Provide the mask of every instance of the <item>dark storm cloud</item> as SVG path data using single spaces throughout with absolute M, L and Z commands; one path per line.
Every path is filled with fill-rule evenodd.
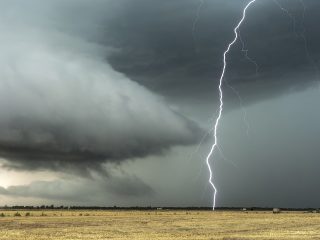
M 207 104 L 217 97 L 215 91 L 222 61 L 221 57 L 227 43 L 233 36 L 232 30 L 246 1 L 232 0 L 228 1 L 216 0 L 204 1 L 194 32 L 193 26 L 199 4 L 198 0 L 165 0 L 161 1 L 139 0 L 70 0 L 34 0 L 28 1 L 0 0 L 0 65 L 0 156 L 5 159 L 3 166 L 7 168 L 32 170 L 47 169 L 89 174 L 91 170 L 104 171 L 102 165 L 105 161 L 119 163 L 129 159 L 162 153 L 176 145 L 188 145 L 196 142 L 200 131 L 196 124 L 172 109 L 166 101 L 181 102 L 185 105 L 196 100 L 202 105 Z M 230 54 L 226 79 L 242 93 L 252 103 L 297 89 L 309 87 L 315 79 L 315 66 L 319 65 L 319 40 L 318 26 L 320 2 L 316 0 L 305 1 L 307 10 L 303 21 L 303 6 L 297 1 L 279 1 L 296 17 L 295 32 L 292 20 L 272 1 L 260 0 L 249 10 L 247 19 L 240 32 L 251 57 L 259 64 L 259 73 L 255 76 L 255 67 L 241 55 L 241 44 L 237 44 Z M 120 194 L 141 192 L 127 184 L 127 178 L 107 187 Z M 307 41 L 308 55 L 301 35 L 304 31 Z M 231 99 L 231 91 L 227 90 L 227 99 Z M 133 185 L 139 185 L 138 181 L 132 181 Z M 23 191 L 31 186 L 17 189 Z M 160 97 L 152 92 L 165 96 Z
M 222 65 L 222 53 L 228 42 L 233 36 L 232 30 L 241 15 L 244 4 L 249 1 L 204 1 L 194 32 L 193 25 L 195 19 L 199 1 L 190 0 L 182 1 L 156 1 L 138 0 L 133 2 L 128 0 L 117 13 L 113 20 L 108 22 L 108 34 L 105 38 L 107 43 L 120 48 L 120 51 L 108 57 L 113 67 L 153 90 L 173 99 L 181 99 L 194 98 L 206 100 L 216 88 L 217 81 Z M 237 44 L 229 55 L 229 64 L 226 78 L 230 84 L 243 89 L 242 94 L 252 96 L 248 101 L 253 102 L 286 92 L 293 87 L 296 88 L 305 87 L 317 77 L 316 73 L 319 66 L 319 45 L 320 35 L 318 29 L 320 2 L 315 0 L 305 1 L 306 12 L 301 1 L 278 1 L 294 16 L 294 21 L 272 1 L 258 1 L 249 9 L 246 21 L 241 29 L 241 34 L 250 57 L 259 64 L 259 72 L 255 76 L 255 67 L 251 62 L 246 60 L 241 52 L 241 43 Z M 257 87 L 248 89 L 250 85 Z M 306 37 L 306 48 L 304 41 Z M 301 80 L 302 75 L 305 79 Z
M 143 196 L 152 196 L 154 193 L 152 188 L 135 176 L 118 177 L 114 176 L 112 178 L 78 179 L 63 179 L 52 181 L 36 181 L 26 185 L 11 186 L 7 188 L 0 187 L 0 195 L 4 196 L 37 198 L 49 200 L 54 200 L 79 202 L 86 203 L 90 202 L 91 204 L 104 202 L 107 199 L 114 197 L 124 197 L 130 199 Z
M 1 68 L 0 73 L 0 156 L 6 160 L 3 166 L 7 168 L 35 170 L 36 169 L 48 169 L 86 173 L 91 169 L 99 170 L 104 162 L 119 162 L 129 159 L 162 153 L 174 145 L 187 145 L 195 142 L 200 131 L 196 124 L 170 108 L 163 98 L 154 94 L 142 86 L 116 71 L 105 61 L 105 57 L 116 49 L 98 44 L 97 29 L 100 29 L 99 20 L 111 10 L 100 11 L 100 6 L 113 6 L 112 1 L 97 1 L 93 2 L 81 1 L 49 1 L 45 3 L 41 1 L 1 1 L 0 29 L 2 37 L 0 41 L 1 54 L 0 59 Z M 76 15 L 81 13 L 81 19 Z

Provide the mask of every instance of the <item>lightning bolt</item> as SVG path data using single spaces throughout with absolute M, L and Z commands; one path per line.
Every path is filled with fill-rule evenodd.
M 220 101 L 218 115 L 216 119 L 213 127 L 212 130 L 214 137 L 214 142 L 206 158 L 206 162 L 209 172 L 209 179 L 208 181 L 211 186 L 213 190 L 213 202 L 212 209 L 215 210 L 216 204 L 217 189 L 213 181 L 213 173 L 212 168 L 210 163 L 210 159 L 213 154 L 214 153 L 216 148 L 218 148 L 218 141 L 217 132 L 220 121 L 221 120 L 224 103 L 223 100 L 223 92 L 222 88 L 224 76 L 226 71 L 227 61 L 226 59 L 229 52 L 231 48 L 237 41 L 239 36 L 238 31 L 240 27 L 245 19 L 247 10 L 250 6 L 256 2 L 256 0 L 251 0 L 245 7 L 243 10 L 242 17 L 234 29 L 234 38 L 228 45 L 227 49 L 224 51 L 223 56 L 223 67 L 221 75 L 219 81 L 219 87 L 218 85 L 219 93 L 219 103 Z
M 296 24 L 297 26 L 296 20 L 293 14 L 290 13 L 289 10 L 288 10 L 282 6 L 280 2 L 277 0 L 273 0 L 276 5 L 285 13 L 289 16 L 288 17 L 292 20 L 293 28 L 293 30 L 296 36 L 299 37 L 299 34 L 297 32 L 296 27 L 297 29 Z
M 315 71 L 316 75 L 316 78 L 319 79 L 319 69 L 317 65 L 311 55 L 308 47 L 307 40 L 305 33 L 306 33 L 305 25 L 304 20 L 305 22 L 305 17 L 306 11 L 307 9 L 305 4 L 303 0 L 301 0 L 299 1 L 303 9 L 302 18 L 302 26 L 303 30 L 301 34 L 301 36 L 304 42 L 304 46 L 307 57 L 309 61 L 313 67 Z
M 250 57 L 248 53 L 249 51 L 250 50 L 246 49 L 245 44 L 241 36 L 240 30 L 238 33 L 239 39 L 242 45 L 242 49 L 241 50 L 244 54 L 245 58 L 255 66 L 256 76 L 257 76 L 259 71 L 259 67 L 257 63 Z
M 296 30 L 296 20 L 293 14 L 291 14 L 289 10 L 285 8 L 276 0 L 274 0 L 274 1 L 282 11 L 288 15 L 288 16 L 292 21 L 294 28 L 295 29 L 293 29 L 296 36 L 301 38 L 303 40 L 305 53 L 306 53 L 306 56 L 309 62 L 314 69 L 315 70 L 316 78 L 319 79 L 319 69 L 317 65 L 311 55 L 308 47 L 307 40 L 305 33 L 306 33 L 305 24 L 304 25 L 306 11 L 307 9 L 305 4 L 303 0 L 299 0 L 300 3 L 303 9 L 302 16 L 302 22 L 301 24 L 302 30 L 299 34 Z
M 192 29 L 192 34 L 194 42 L 195 42 L 196 38 L 195 35 L 196 27 L 200 17 L 200 13 L 205 1 L 206 0 L 198 0 L 200 1 L 199 5 L 197 9 L 195 18 L 193 22 Z
M 227 86 L 228 87 L 232 90 L 237 97 L 239 101 L 239 105 L 243 113 L 243 121 L 246 128 L 246 135 L 249 136 L 250 126 L 250 125 L 247 119 L 247 112 L 245 107 L 244 106 L 243 100 L 238 90 L 237 90 L 226 81 L 225 82 Z
M 205 2 L 205 0 L 199 0 L 199 3 L 198 8 L 197 8 L 195 17 L 193 21 L 192 28 L 192 36 L 194 45 L 194 49 L 196 54 L 198 53 L 198 49 L 196 35 L 196 28 L 200 18 L 201 11 Z

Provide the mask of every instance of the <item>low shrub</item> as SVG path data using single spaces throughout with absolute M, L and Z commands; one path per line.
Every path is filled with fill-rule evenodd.
M 21 214 L 18 212 L 17 211 L 14 215 L 14 217 L 21 217 Z

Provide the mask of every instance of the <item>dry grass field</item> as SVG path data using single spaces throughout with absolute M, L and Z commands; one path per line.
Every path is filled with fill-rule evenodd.
M 12 211 L 1 211 L 5 216 L 0 218 L 0 240 L 45 240 L 56 239 L 71 240 L 82 239 L 86 240 L 93 239 L 97 240 L 102 239 L 144 239 L 148 240 L 181 239 L 191 239 L 195 240 L 200 239 L 223 239 L 227 240 L 246 239 L 320 239 L 320 214 L 312 213 L 295 212 L 275 214 L 268 212 L 238 212 L 218 211 L 214 212 L 206 211 L 149 211 L 56 211 L 31 211 L 27 213 L 26 211 L 18 211 L 22 216 L 14 216 L 16 212 Z

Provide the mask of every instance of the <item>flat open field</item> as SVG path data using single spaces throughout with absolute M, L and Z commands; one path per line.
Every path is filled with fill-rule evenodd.
M 30 216 L 25 216 L 27 212 L 23 211 L 18 211 L 22 216 L 13 216 L 17 212 L 11 211 L 2 211 L 6 217 L 0 217 L 0 239 L 13 240 L 34 240 L 65 239 L 63 240 L 88 239 L 144 239 L 148 240 L 155 239 L 226 239 L 224 240 L 249 239 L 320 239 L 320 214 L 312 213 L 295 212 L 275 214 L 268 212 L 238 212 L 218 211 L 214 212 L 206 211 L 149 211 L 63 211 L 54 211 L 29 211 Z

